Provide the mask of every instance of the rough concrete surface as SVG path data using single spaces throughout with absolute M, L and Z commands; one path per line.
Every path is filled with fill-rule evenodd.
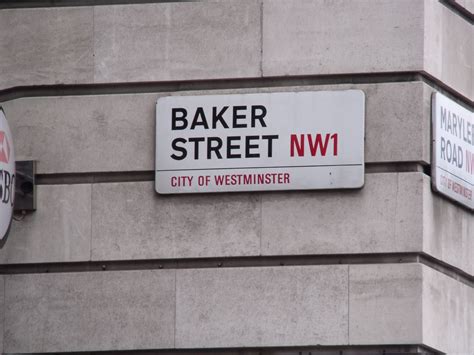
M 4 325 L 4 352 L 9 353 L 61 352 L 140 349 L 195 348 L 339 345 L 372 345 L 421 344 L 449 354 L 469 354 L 473 352 L 473 340 L 469 335 L 474 328 L 474 293 L 471 287 L 421 264 L 399 264 L 336 265 L 156 270 L 10 275 L 0 276 L 0 311 L 5 291 Z M 3 290 L 2 278 L 6 280 Z
M 31 263 L 43 263 L 85 261 L 90 260 L 91 224 L 91 186 L 86 184 L 76 185 L 43 185 L 37 186 L 37 211 L 27 214 L 21 221 L 13 221 L 10 234 L 4 246 L 0 251 L 0 264 Z
M 89 83 L 93 82 L 93 11 L 91 7 L 62 7 L 56 8 L 4 9 L 0 10 L 0 47 L 2 51 L 0 63 L 0 90 L 17 86 Z
M 115 6 L 98 6 L 94 8 L 95 83 L 116 82 L 183 80 L 239 77 L 255 77 L 260 75 L 260 3 L 256 0 L 244 0 L 244 1 L 164 3 Z
M 347 266 L 330 265 L 326 266 L 209 269 L 187 270 L 179 270 L 177 274 L 176 347 L 181 348 L 244 347 L 260 346 L 327 345 L 346 344 L 348 323 L 347 304 Z
M 0 10 L 0 46 L 5 49 L 0 67 L 5 74 L 0 82 L 0 89 L 18 86 L 37 85 L 102 83 L 123 81 L 128 82 L 203 79 L 236 77 L 238 78 L 260 76 L 260 3 L 256 0 L 226 2 L 200 2 L 96 6 L 18 9 Z
M 28 98 L 10 101 L 3 105 L 15 139 L 16 157 L 27 160 L 34 159 L 38 161 L 37 167 L 38 173 L 114 171 L 152 170 L 154 165 L 154 132 L 155 102 L 159 95 L 136 95 L 75 96 Z
M 430 255 L 462 270 L 474 276 L 474 233 L 474 218 L 471 212 L 442 196 L 436 193 L 432 192 L 431 181 L 428 176 L 424 176 L 423 223 L 423 250 Z
M 409 82 L 411 83 L 393 83 L 361 85 L 361 89 L 366 93 L 366 133 L 365 158 L 366 162 L 392 162 L 415 161 L 430 164 L 430 128 L 431 106 L 431 88 L 425 84 Z
M 0 263 L 6 264 L 106 260 L 131 260 L 181 258 L 229 257 L 268 255 L 311 255 L 423 252 L 473 275 L 472 213 L 431 191 L 431 181 L 421 173 L 373 173 L 366 175 L 366 184 L 362 190 L 326 191 L 180 195 L 169 196 L 159 195 L 155 192 L 153 182 L 134 182 L 64 185 L 39 185 L 38 190 L 38 210 L 19 221 L 14 221 L 11 233 L 4 248 L 0 250 Z
M 470 306 L 469 319 L 469 323 L 467 329 L 467 334 L 474 334 L 474 292 L 471 288 L 468 292 L 468 303 Z M 469 337 L 469 347 L 470 351 L 474 353 L 474 337 Z
M 92 216 L 92 260 L 134 259 L 216 257 L 235 256 L 257 256 L 260 251 L 260 196 L 253 194 L 222 194 L 163 196 L 155 192 L 153 182 L 130 182 L 97 184 L 93 185 Z
M 174 340 L 175 279 L 175 272 L 167 270 L 148 270 L 146 271 L 135 271 L 76 273 L 15 275 L 5 276 L 6 282 L 5 302 L 8 306 L 5 311 L 4 351 L 8 353 L 35 352 L 61 352 L 103 350 L 150 349 L 173 348 Z
M 473 30 L 468 21 L 437 1 L 388 0 L 347 2 L 343 0 L 327 1 L 297 0 L 265 0 L 262 5 L 259 0 L 229 1 L 203 1 L 118 5 L 16 9 L 5 9 L 0 12 L 0 46 L 5 49 L 0 67 L 5 74 L 0 79 L 0 90 L 21 86 L 39 85 L 150 82 L 184 80 L 235 79 L 266 76 L 308 75 L 424 71 L 467 97 L 473 97 L 472 73 L 473 53 Z M 471 1 L 465 4 L 472 9 Z
M 3 344 L 4 324 L 4 315 L 5 311 L 4 298 L 4 294 L 5 290 L 4 285 L 4 276 L 0 274 L 0 353 L 3 353 Z
M 474 26 L 447 7 L 443 5 L 438 1 L 424 0 L 425 16 L 424 67 L 427 72 L 463 95 L 473 100 L 474 98 L 474 88 L 473 84 L 474 80 Z
M 428 267 L 423 267 L 423 343 L 438 350 L 448 354 L 474 354 L 474 348 L 473 336 L 474 332 L 474 288 L 453 279 Z
M 422 266 L 418 264 L 376 264 L 372 265 L 349 265 L 349 341 L 350 345 L 391 344 L 422 344 L 422 322 L 424 315 L 422 311 Z
M 407 0 L 396 1 L 388 0 L 370 1 L 372 0 L 352 1 L 339 0 L 333 1 L 291 0 L 263 0 L 263 75 L 269 76 L 366 72 L 407 71 L 423 69 L 423 2 Z
M 422 173 L 408 173 L 402 174 L 388 173 L 386 174 L 367 174 L 364 188 L 360 190 L 329 192 L 320 191 L 265 194 L 262 198 L 262 255 L 319 254 L 372 253 L 420 251 L 421 247 L 422 219 Z

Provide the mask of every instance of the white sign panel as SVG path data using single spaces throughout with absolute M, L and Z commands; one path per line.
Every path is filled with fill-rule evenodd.
M 14 196 L 15 191 L 14 187 L 15 173 L 15 160 L 12 136 L 3 110 L 0 106 L 0 245 L 1 247 L 4 243 L 8 234 L 13 214 Z
M 473 113 L 453 101 L 440 93 L 434 93 L 432 106 L 433 144 L 432 183 L 435 190 L 441 193 L 471 209 L 474 209 L 474 198 L 473 194 L 474 184 L 474 124 Z
M 171 96 L 158 99 L 156 111 L 156 191 L 163 194 L 180 193 L 280 190 L 359 188 L 364 185 L 364 135 L 365 95 L 360 89 L 343 91 L 299 92 L 197 96 Z

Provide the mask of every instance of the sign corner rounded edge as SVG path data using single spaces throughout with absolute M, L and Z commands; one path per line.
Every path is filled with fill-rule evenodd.
M 173 97 L 169 95 L 167 96 L 161 96 L 157 98 L 156 102 L 156 106 L 158 106 L 159 103 L 164 101 L 170 98 L 171 97 Z
M 355 186 L 354 188 L 357 189 L 363 189 L 365 186 L 365 175 L 362 179 L 361 183 Z
M 160 195 L 168 195 L 171 193 L 166 191 L 161 191 L 161 190 L 158 184 L 158 180 L 155 176 L 155 181 L 154 188 L 155 192 Z
M 366 100 L 365 99 L 366 97 L 365 91 L 361 89 L 353 89 L 349 91 L 352 91 L 361 95 L 362 99 Z

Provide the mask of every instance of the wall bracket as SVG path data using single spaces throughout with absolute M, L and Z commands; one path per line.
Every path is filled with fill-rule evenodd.
M 25 161 L 16 161 L 15 193 L 14 208 L 14 212 L 23 214 L 27 212 L 31 212 L 36 210 L 36 183 L 35 179 L 36 173 L 36 161 L 32 160 Z

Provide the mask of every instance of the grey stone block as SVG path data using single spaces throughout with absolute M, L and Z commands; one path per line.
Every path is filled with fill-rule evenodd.
M 91 7 L 66 7 L 60 8 L 5 9 L 0 12 L 0 46 L 2 53 L 0 64 L 0 90 L 17 86 L 63 84 L 69 84 L 93 82 L 93 13 Z
M 4 276 L 0 274 L 0 353 L 3 354 L 3 343 L 4 323 L 4 315 L 5 311 L 4 300 Z
M 473 83 L 474 79 L 473 69 L 474 57 L 474 27 L 467 21 L 438 1 L 424 0 L 425 14 L 424 66 L 426 71 L 457 91 L 472 100 L 474 99 L 474 87 Z
M 424 71 L 442 81 L 466 97 L 473 97 L 473 29 L 468 22 L 437 1 L 386 0 L 349 2 L 340 0 L 330 2 L 306 0 L 265 0 L 262 6 L 259 0 L 228 1 L 205 1 L 199 2 L 90 6 L 54 8 L 4 9 L 0 14 L 0 46 L 4 49 L 0 69 L 3 74 L 0 80 L 0 90 L 20 86 L 39 85 L 200 80 L 270 76 L 389 72 Z M 472 1 L 461 1 L 462 5 L 472 10 Z
M 265 0 L 263 4 L 263 56 L 262 67 L 264 76 L 312 75 L 409 71 L 424 71 L 442 81 L 466 97 L 474 98 L 473 85 L 473 71 L 474 55 L 473 47 L 474 29 L 470 24 L 438 1 L 382 0 L 375 2 L 367 0 L 352 2 L 340 0 L 331 2 L 306 0 Z
M 378 265 L 349 265 L 349 341 L 350 345 L 393 344 L 422 344 L 422 299 L 423 295 L 422 288 L 422 264 L 382 264 Z
M 364 188 L 360 190 L 344 191 L 329 191 L 295 192 L 267 194 L 262 196 L 262 255 L 364 253 L 401 252 L 419 251 L 422 247 L 422 230 L 423 226 L 422 213 L 422 173 L 388 174 L 367 174 Z
M 313 266 L 215 269 L 177 270 L 176 313 L 176 348 L 243 347 L 325 345 L 348 344 L 348 311 L 347 266 Z
M 91 225 L 91 185 L 43 185 L 37 186 L 37 197 L 38 205 L 36 211 L 27 215 L 20 221 L 13 221 L 11 231 L 5 245 L 0 251 L 0 263 L 10 264 L 15 263 L 38 263 L 59 262 L 88 261 L 90 257 Z
M 99 6 L 94 9 L 95 82 L 121 82 L 183 80 L 254 77 L 260 75 L 261 52 L 260 47 L 260 2 L 256 0 L 238 1 L 199 2 L 147 4 L 116 6 Z
M 471 289 L 472 290 L 468 290 L 468 303 L 470 308 L 469 311 L 469 317 L 467 330 L 467 334 L 474 334 L 474 291 Z M 469 348 L 471 353 L 474 353 L 474 337 L 470 337 L 469 340 Z
M 431 95 L 432 89 L 424 83 L 387 83 L 385 84 L 357 85 L 366 93 L 366 137 L 365 156 L 366 162 L 388 162 L 417 161 L 430 164 L 430 139 Z
M 0 82 L 0 89 L 18 86 L 40 85 L 181 80 L 252 77 L 260 76 L 261 53 L 260 42 L 260 3 L 256 0 L 235 1 L 141 4 L 117 6 L 16 9 L 4 10 L 0 13 L 0 46 L 4 49 L 0 69 L 3 74 Z
M 423 249 L 426 253 L 447 263 L 463 270 L 471 275 L 474 275 L 474 218 L 472 213 L 462 207 L 431 190 L 431 181 L 429 177 L 424 177 L 424 190 L 423 209 L 424 213 L 423 230 Z
M 92 260 L 175 258 L 236 256 L 259 255 L 260 213 L 260 196 L 253 194 L 179 195 L 169 196 L 157 195 L 152 182 L 109 183 L 93 185 L 92 216 Z
M 35 352 L 60 352 L 171 348 L 174 344 L 175 280 L 175 272 L 166 270 L 149 270 L 147 271 L 135 271 L 46 274 L 18 275 L 6 276 L 6 288 L 5 299 L 8 306 L 5 311 L 5 328 L 4 351 L 8 353 Z
M 4 107 L 15 141 L 16 156 L 20 159 L 38 159 L 38 173 L 154 170 L 154 130 L 155 102 L 159 95 L 149 94 L 142 95 L 80 96 L 75 96 L 19 99 L 7 102 Z
M 331 1 L 293 0 L 263 0 L 263 75 L 268 76 L 373 72 L 384 72 L 418 70 L 423 68 L 423 29 L 424 17 L 422 1 L 403 0 L 399 1 L 385 0 L 374 1 L 366 0 L 351 2 L 341 0 Z
M 474 331 L 474 289 L 469 286 L 447 276 L 428 267 L 423 267 L 423 343 L 441 352 L 448 354 L 474 354 L 474 348 L 473 337 Z
M 155 106 L 158 97 L 175 93 L 153 94 L 49 97 L 16 99 L 3 104 L 16 142 L 16 155 L 21 159 L 38 159 L 38 173 L 54 173 L 108 171 L 154 170 Z M 431 90 L 427 85 L 420 83 L 388 83 L 386 84 L 306 86 L 297 87 L 181 92 L 188 95 L 226 93 L 271 92 L 286 91 L 362 89 L 366 95 L 366 162 L 415 161 L 430 162 L 430 98 Z

